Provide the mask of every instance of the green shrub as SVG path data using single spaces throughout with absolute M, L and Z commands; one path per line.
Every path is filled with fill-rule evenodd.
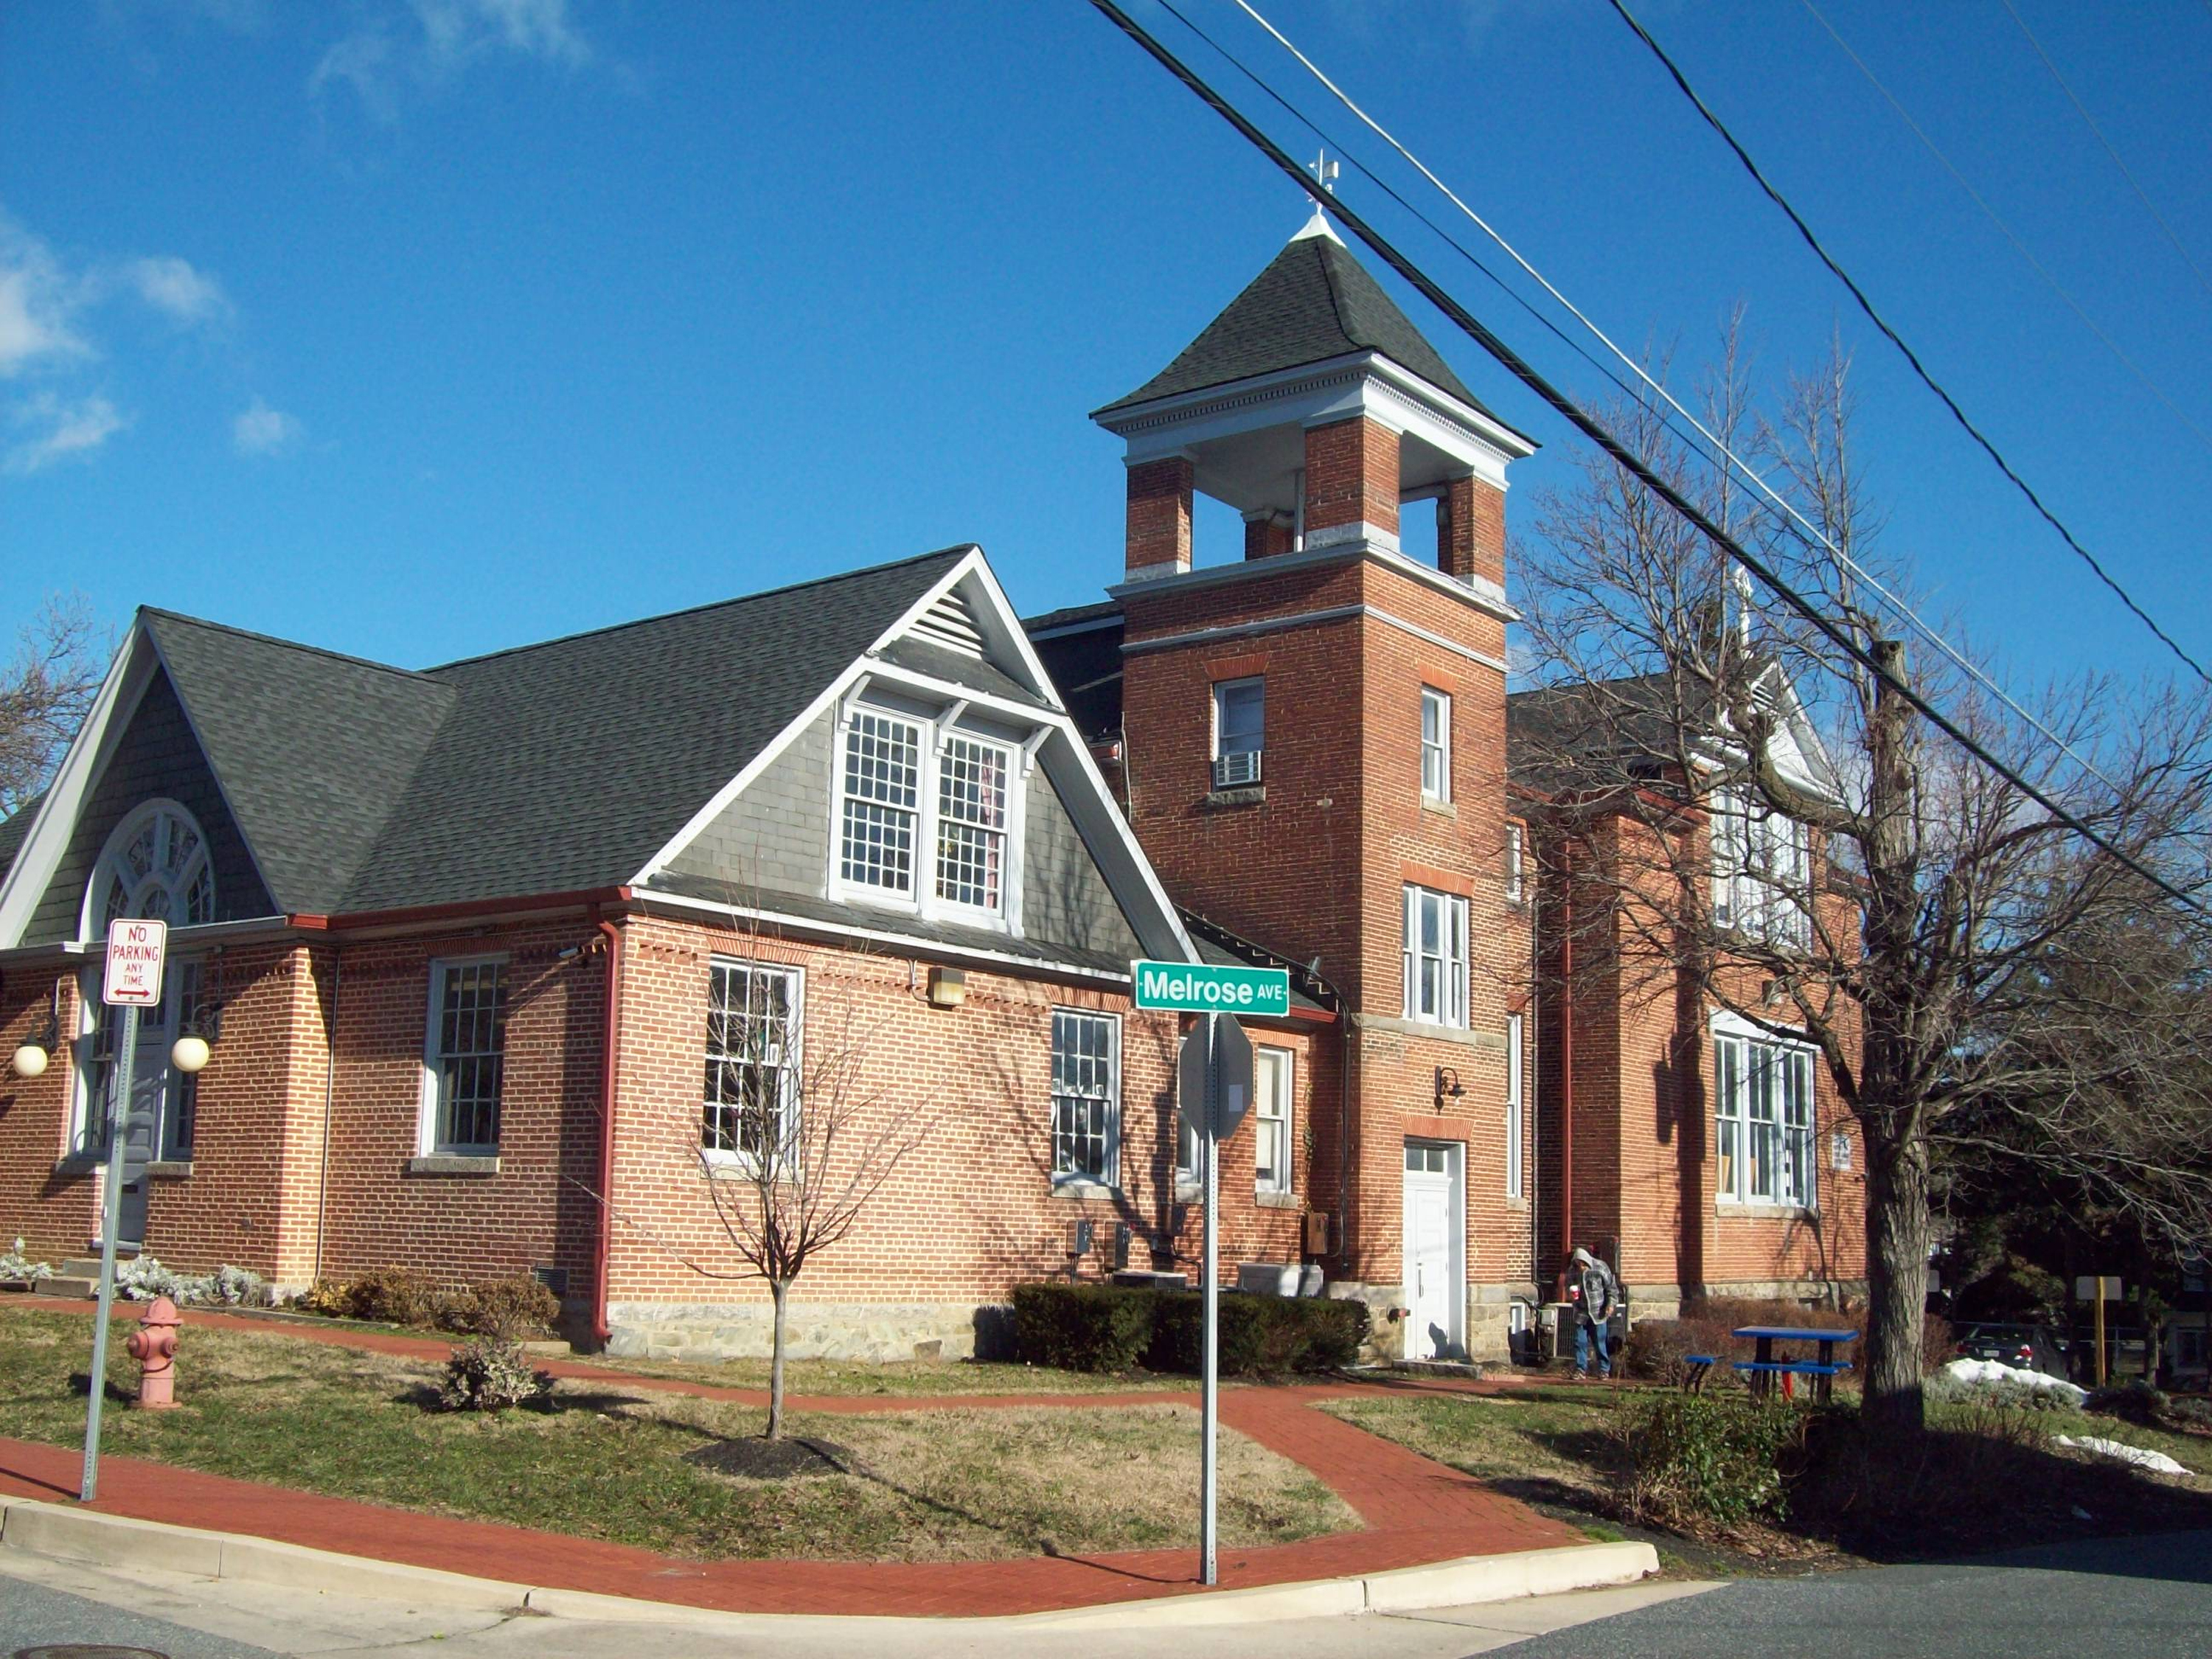
M 1044 1283 L 1016 1286 L 1012 1295 L 1014 1344 L 1017 1358 L 1031 1364 L 1085 1372 L 1119 1372 L 1134 1369 L 1153 1332 L 1152 1305 L 1159 1293 L 1146 1289 L 1077 1283 Z
M 1629 1504 L 1638 1516 L 1673 1527 L 1703 1521 L 1733 1527 L 1756 1517 L 1780 1518 L 1788 1510 L 1785 1466 L 1802 1450 L 1807 1413 L 1791 1404 L 1734 1393 L 1717 1395 L 1672 1392 L 1652 1395 L 1630 1420 L 1623 1434 L 1632 1474 Z
M 1218 1364 L 1220 1374 L 1232 1376 L 1271 1376 L 1336 1370 L 1354 1363 L 1368 1331 L 1369 1310 L 1364 1301 L 1225 1294 L 1218 1297 Z M 1197 1374 L 1202 1370 L 1203 1297 L 1200 1291 L 1161 1293 L 1154 1309 L 1152 1337 L 1145 1354 L 1146 1365 L 1156 1370 Z
M 1197 1375 L 1201 1367 L 1202 1293 L 1085 1284 L 1049 1283 L 1018 1286 L 1013 1297 L 1013 1336 L 1017 1357 L 1030 1363 L 1078 1370 L 1114 1372 L 1143 1364 L 1153 1370 Z M 1363 1302 L 1224 1293 L 1219 1298 L 1218 1364 L 1224 1376 L 1270 1376 L 1334 1370 L 1353 1363 L 1368 1331 L 1369 1310 Z
M 458 1285 L 440 1293 L 434 1302 L 435 1322 L 441 1329 L 510 1341 L 525 1335 L 537 1337 L 550 1335 L 562 1314 L 559 1299 L 532 1274 L 519 1274 L 499 1279 Z
M 481 1336 L 453 1352 L 437 1394 L 438 1405 L 444 1410 L 494 1413 L 515 1407 L 542 1407 L 550 1402 L 554 1380 L 549 1373 L 532 1368 L 519 1345 Z

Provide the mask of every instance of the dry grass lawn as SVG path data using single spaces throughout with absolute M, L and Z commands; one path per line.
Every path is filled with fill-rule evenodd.
M 791 1431 L 844 1448 L 837 1470 L 782 1480 L 754 1480 L 703 1469 L 687 1456 L 760 1430 L 758 1409 L 588 1379 L 561 1382 L 550 1411 L 451 1415 L 423 1407 L 441 1367 L 241 1327 L 235 1330 L 187 1327 L 179 1358 L 179 1411 L 106 1414 L 107 1451 L 325 1494 L 617 1541 L 692 1558 L 977 1559 L 1195 1545 L 1197 1414 L 1182 1405 L 793 1415 Z M 66 1445 L 82 1437 L 90 1332 L 83 1316 L 16 1306 L 0 1307 L 0 1433 Z M 1353 1512 L 1304 1469 L 1225 1430 L 1222 1444 L 1222 1542 L 1232 1547 L 1278 1543 L 1358 1526 Z M 137 1372 L 115 1341 L 110 1387 L 129 1389 Z

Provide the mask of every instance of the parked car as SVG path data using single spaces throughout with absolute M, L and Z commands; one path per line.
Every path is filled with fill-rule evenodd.
M 1954 1334 L 1959 1355 L 2065 1378 L 2069 1374 L 2063 1344 L 2049 1328 L 2033 1324 L 1976 1322 L 1961 1325 Z

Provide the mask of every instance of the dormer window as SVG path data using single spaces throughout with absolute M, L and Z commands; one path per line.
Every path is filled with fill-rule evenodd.
M 840 896 L 908 908 L 927 915 L 976 919 L 1012 926 L 1020 793 L 1015 787 L 1019 745 L 978 732 L 939 720 L 862 703 L 851 709 L 840 750 L 838 832 L 833 884 Z
M 1213 783 L 1217 790 L 1261 783 L 1265 714 L 1264 678 L 1255 677 L 1218 682 L 1213 687 Z
M 1802 951 L 1810 947 L 1810 834 L 1807 826 L 1747 798 L 1740 791 L 1723 790 L 1713 794 L 1709 805 L 1709 831 L 1713 859 L 1713 904 L 1715 925 L 1771 945 Z

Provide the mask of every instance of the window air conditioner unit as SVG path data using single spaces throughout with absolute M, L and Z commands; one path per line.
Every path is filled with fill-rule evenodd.
M 1217 757 L 1213 763 L 1213 781 L 1215 788 L 1225 788 L 1261 783 L 1262 773 L 1261 751 L 1251 750 L 1226 754 Z

